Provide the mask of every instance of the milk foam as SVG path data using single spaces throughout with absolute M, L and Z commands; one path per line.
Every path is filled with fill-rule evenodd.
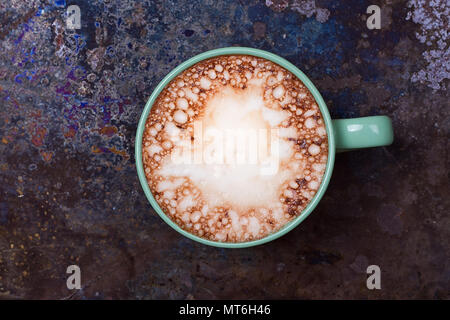
M 219 241 L 239 242 L 261 238 L 279 229 L 304 209 L 319 187 L 325 168 L 328 147 L 325 127 L 317 105 L 306 87 L 288 71 L 267 60 L 246 56 L 224 56 L 200 62 L 177 76 L 161 94 L 155 103 L 147 120 L 143 146 L 143 160 L 148 183 L 157 201 L 165 213 L 183 228 L 202 237 Z

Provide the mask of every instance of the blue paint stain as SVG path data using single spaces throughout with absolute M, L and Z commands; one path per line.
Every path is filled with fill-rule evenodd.
M 106 50 L 106 55 L 111 56 L 109 57 L 114 57 L 115 55 L 115 48 L 112 46 L 108 46 Z
M 88 104 L 88 102 L 81 101 L 80 104 L 80 108 L 85 108 Z
M 15 76 L 15 82 L 21 84 L 24 82 L 20 79 L 23 77 L 23 74 L 19 74 Z
M 75 34 L 73 36 L 75 40 L 76 46 L 75 52 L 78 54 L 86 45 L 85 37 L 83 35 Z
M 35 16 L 40 16 L 44 14 L 46 10 L 45 8 L 39 8 L 36 13 Z
M 105 124 L 110 122 L 111 118 L 111 114 L 109 108 L 108 108 L 103 105 L 102 106 L 101 104 L 100 109 L 103 114 L 103 118 L 102 119 Z
M 22 79 L 27 78 L 25 79 L 31 80 L 33 79 L 33 75 L 37 74 L 36 73 L 35 71 L 31 70 L 32 71 L 26 70 L 22 72 L 15 76 L 15 82 L 21 84 L 23 83 Z
M 65 7 L 66 5 L 66 1 L 64 0 L 54 0 L 54 5 L 57 7 Z
M 70 72 L 68 73 L 67 78 L 71 79 L 72 80 L 77 80 L 77 78 L 75 76 L 74 72 L 76 68 L 72 68 Z
M 72 64 L 69 57 L 65 57 L 65 61 L 66 65 L 71 66 Z
M 19 35 L 18 39 L 15 40 L 15 43 L 16 45 L 20 43 L 22 40 L 25 32 L 24 31 Z

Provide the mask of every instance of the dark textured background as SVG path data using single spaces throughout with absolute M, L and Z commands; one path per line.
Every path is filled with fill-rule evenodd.
M 207 299 L 214 298 L 449 298 L 450 287 L 449 248 L 449 107 L 448 82 L 450 65 L 448 31 L 449 0 L 441 0 L 434 9 L 425 1 L 338 1 L 324 0 L 212 1 L 125 1 L 3 0 L 0 7 L 0 298 L 144 299 L 153 298 Z M 321 91 L 333 117 L 350 117 L 386 114 L 393 119 L 396 140 L 392 146 L 339 154 L 328 191 L 314 213 L 296 229 L 280 239 L 259 247 L 240 250 L 217 249 L 192 242 L 172 230 L 153 212 L 142 191 L 136 174 L 133 149 L 136 126 L 145 102 L 158 82 L 175 66 L 194 55 L 210 49 L 236 45 L 265 49 L 285 57 L 305 72 Z M 82 291 L 69 291 L 66 287 L 66 267 L 72 264 L 80 265 L 82 273 Z M 82 30 L 65 29 L 65 11 L 69 4 L 79 4 L 82 16 Z M 366 288 L 366 267 L 371 264 L 380 265 L 382 273 L 382 289 L 371 291 Z M 366 9 L 371 3 L 382 7 L 382 30 L 368 30 Z

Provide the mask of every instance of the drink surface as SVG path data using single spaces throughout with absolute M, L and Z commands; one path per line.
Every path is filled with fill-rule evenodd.
M 154 197 L 165 214 L 182 228 L 193 234 L 210 240 L 226 242 L 242 242 L 260 239 L 278 230 L 301 213 L 315 195 L 320 185 L 326 167 L 328 152 L 328 142 L 325 125 L 317 103 L 305 85 L 289 71 L 266 59 L 242 55 L 228 55 L 204 60 L 190 67 L 173 79 L 160 94 L 152 107 L 146 122 L 143 140 L 143 162 L 147 181 Z

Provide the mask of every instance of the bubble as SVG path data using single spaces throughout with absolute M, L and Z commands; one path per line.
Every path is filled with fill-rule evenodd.
M 320 153 L 320 147 L 315 144 L 311 144 L 308 149 L 308 152 L 312 155 L 316 155 Z
M 216 79 L 217 76 L 215 71 L 212 69 L 208 71 L 208 74 L 209 78 L 213 80 Z
M 181 110 L 176 110 L 174 114 L 174 119 L 177 123 L 182 124 L 186 123 L 187 119 L 187 114 Z
M 192 213 L 191 218 L 191 220 L 194 224 L 195 222 L 196 224 L 197 220 L 198 222 L 201 216 L 201 212 L 200 211 L 196 211 Z
M 204 77 L 203 76 L 200 80 L 200 85 L 203 89 L 207 90 L 210 89 L 211 83 L 211 81 Z
M 290 187 L 294 189 L 298 188 L 299 186 L 295 181 L 291 181 L 289 184 Z
M 310 129 L 316 126 L 316 123 L 314 119 L 310 117 L 306 119 L 305 122 L 305 127 L 309 129 Z
M 317 181 L 313 180 L 308 183 L 308 187 L 313 190 L 317 190 L 318 186 L 319 188 L 319 183 Z
M 284 91 L 285 93 L 284 87 L 281 85 L 280 85 L 276 87 L 273 92 L 273 95 L 275 99 L 279 99 L 283 97 L 284 95 Z
M 172 147 L 172 142 L 167 140 L 165 141 L 164 141 L 162 145 L 164 149 L 168 150 L 169 149 Z
M 184 98 L 180 98 L 176 100 L 176 105 L 178 108 L 183 110 L 187 110 L 189 105 L 187 100 Z
M 292 198 L 294 195 L 294 194 L 291 190 L 287 189 L 286 189 L 283 194 L 284 196 L 288 198 Z

